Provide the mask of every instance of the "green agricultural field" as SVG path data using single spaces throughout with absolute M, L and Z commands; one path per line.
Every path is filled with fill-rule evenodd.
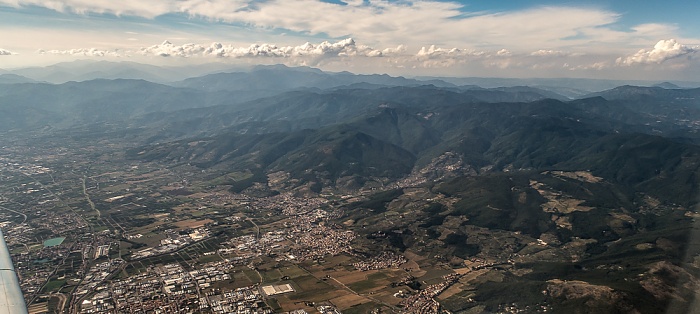
M 294 293 L 289 295 L 289 298 L 293 300 L 300 300 L 318 302 L 329 299 L 328 294 L 334 293 L 334 287 L 323 281 L 312 276 L 306 276 L 298 277 L 292 280 L 295 284 L 295 289 L 299 289 Z
M 354 306 L 348 309 L 343 310 L 343 313 L 350 314 L 357 314 L 368 313 L 375 309 L 382 308 L 383 306 L 374 302 L 368 302 L 370 303 L 366 303 Z
M 238 271 L 238 270 L 231 274 L 231 275 L 233 279 L 233 282 L 229 288 L 234 289 L 242 287 L 246 287 L 254 284 L 259 282 L 259 280 L 257 279 L 257 275 L 253 274 L 254 275 L 256 279 L 252 280 L 244 271 Z
M 347 285 L 349 288 L 358 293 L 367 293 L 373 291 L 378 291 L 390 286 L 391 282 L 398 281 L 403 274 L 403 272 L 398 270 L 386 269 L 367 274 L 366 279 L 351 283 Z
M 364 293 L 376 287 L 377 287 L 377 283 L 375 281 L 367 280 L 363 280 L 365 281 L 361 281 L 354 283 L 348 285 L 349 288 L 358 293 Z
M 255 283 L 260 283 L 261 281 L 260 277 L 256 271 L 248 268 L 244 268 L 242 271 L 249 280 L 250 282 Z
M 281 312 L 282 307 L 281 309 L 280 305 L 276 299 L 271 298 L 266 301 L 267 304 L 275 313 L 280 312 Z
M 221 259 L 222 258 L 215 254 L 211 255 L 205 256 L 201 256 L 198 260 L 199 263 L 207 263 L 216 261 L 220 261 Z
M 64 279 L 60 280 L 52 280 L 47 283 L 44 287 L 43 291 L 48 292 L 52 292 L 57 291 L 63 286 L 66 284 L 66 280 Z
M 262 271 L 260 272 L 263 277 L 263 282 L 266 283 L 270 283 L 275 282 L 280 280 L 283 275 L 276 269 L 269 269 L 271 270 Z
M 289 266 L 280 267 L 277 271 L 281 272 L 282 276 L 287 276 L 293 279 L 299 277 L 307 275 L 308 273 L 302 269 L 295 265 L 291 265 Z

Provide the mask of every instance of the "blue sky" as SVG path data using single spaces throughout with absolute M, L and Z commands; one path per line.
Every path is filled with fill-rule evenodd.
M 678 26 L 678 35 L 689 38 L 700 38 L 700 1 L 670 0 L 665 1 L 653 0 L 589 0 L 585 1 L 523 0 L 495 1 L 470 1 L 460 0 L 459 3 L 464 4 L 466 11 L 507 11 L 520 10 L 540 6 L 570 6 L 596 8 L 619 13 L 619 19 L 611 26 L 616 29 L 628 31 L 636 25 L 648 23 L 660 23 Z
M 700 20 L 698 16 L 700 12 L 700 1 L 689 1 L 669 0 L 665 1 L 653 0 L 613 0 L 559 1 L 512 0 L 506 1 L 463 1 L 458 1 L 464 4 L 466 9 L 479 10 L 518 10 L 536 6 L 578 6 L 599 8 L 613 11 L 621 14 L 619 25 L 628 28 L 634 25 L 651 22 L 660 23 L 679 24 L 688 37 L 693 35 L 697 38 L 700 31 Z
M 512 0 L 508 1 L 426 0 L 161 0 L 0 0 L 0 68 L 40 65 L 86 58 L 164 64 L 221 62 L 250 64 L 275 63 L 316 66 L 324 69 L 411 75 L 582 77 L 636 78 L 641 75 L 697 81 L 700 52 L 700 1 L 556 1 Z

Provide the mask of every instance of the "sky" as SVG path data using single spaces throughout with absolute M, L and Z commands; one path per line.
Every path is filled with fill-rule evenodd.
M 311 66 L 326 70 L 418 76 L 545 77 L 573 77 L 700 81 L 700 1 L 654 0 L 537 1 L 531 0 L 488 1 L 450 0 L 74 0 L 0 0 L 0 69 L 10 69 L 83 59 L 136 62 L 159 65 L 179 65 L 218 62 L 234 64 L 286 64 L 292 66 Z

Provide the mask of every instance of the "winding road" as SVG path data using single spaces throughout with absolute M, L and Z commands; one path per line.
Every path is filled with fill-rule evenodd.
M 0 209 L 15 213 L 19 215 L 23 216 L 23 221 L 20 223 L 25 223 L 27 221 L 27 217 L 26 214 L 10 209 L 3 206 L 0 206 Z

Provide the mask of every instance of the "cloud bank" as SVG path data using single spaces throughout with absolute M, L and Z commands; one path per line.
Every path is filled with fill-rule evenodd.
M 79 49 L 61 50 L 45 50 L 41 49 L 36 52 L 42 54 L 67 55 L 75 56 L 96 57 L 122 57 L 118 50 L 111 51 L 109 50 L 103 50 L 95 48 L 77 48 Z
M 300 45 L 281 45 L 262 43 L 244 46 L 215 42 L 208 44 L 191 43 L 177 44 L 166 40 L 160 44 L 139 48 L 107 50 L 94 48 L 59 50 L 38 50 L 39 54 L 104 58 L 120 58 L 143 62 L 184 62 L 188 60 L 200 63 L 216 61 L 220 62 L 252 64 L 271 64 L 280 63 L 292 66 L 304 65 L 333 70 L 345 70 L 371 72 L 384 71 L 403 74 L 413 73 L 454 73 L 451 75 L 492 75 L 504 73 L 526 77 L 535 74 L 543 77 L 566 76 L 574 72 L 592 77 L 619 75 L 625 72 L 641 71 L 658 73 L 685 69 L 700 65 L 691 59 L 700 49 L 681 44 L 672 39 L 659 41 L 652 49 L 644 49 L 628 55 L 599 54 L 547 49 L 539 49 L 527 52 L 512 51 L 504 48 L 498 49 L 447 48 L 434 45 L 411 49 L 404 45 L 387 48 L 380 48 L 358 43 L 352 37 L 334 42 L 324 41 L 317 43 L 306 42 Z
M 670 39 L 666 40 L 661 40 L 653 47 L 655 48 L 649 50 L 643 49 L 634 54 L 617 60 L 617 64 L 630 66 L 636 64 L 660 64 L 672 59 L 683 57 L 691 58 L 700 52 L 700 47 L 697 46 L 693 47 L 687 46 L 679 43 L 674 39 Z
M 230 45 L 226 45 L 216 42 L 208 46 L 190 43 L 182 45 L 175 45 L 168 41 L 166 41 L 161 44 L 139 49 L 138 53 L 143 55 L 162 56 L 194 57 L 199 56 L 211 56 L 229 58 L 262 57 L 286 58 L 312 56 L 319 57 L 326 56 L 330 57 L 345 56 L 355 56 L 378 57 L 388 53 L 392 53 L 395 50 L 390 50 L 380 51 L 364 45 L 357 45 L 353 38 L 349 38 L 333 43 L 326 41 L 319 44 L 306 43 L 298 46 L 284 46 L 280 47 L 273 44 L 256 44 L 245 47 L 237 47 Z
M 40 54 L 63 55 L 93 57 L 124 57 L 131 58 L 140 56 L 149 57 L 196 58 L 243 59 L 271 59 L 282 62 L 288 61 L 292 64 L 317 65 L 326 59 L 343 58 L 375 58 L 405 55 L 406 47 L 400 45 L 394 48 L 376 49 L 366 45 L 359 45 L 351 37 L 333 43 L 326 41 L 316 44 L 308 42 L 297 46 L 280 46 L 273 44 L 255 44 L 245 47 L 237 46 L 215 42 L 208 45 L 189 43 L 177 45 L 167 40 L 160 44 L 136 49 L 124 49 L 106 50 L 95 48 L 84 48 L 61 50 L 52 49 L 48 50 L 41 49 L 36 52 Z
M 500 12 L 468 12 L 469 7 L 456 1 L 420 0 L 360 0 L 344 1 L 345 5 L 314 0 L 151 0 L 147 1 L 125 0 L 121 1 L 103 0 L 0 0 L 0 4 L 18 8 L 36 6 L 47 8 L 58 12 L 81 14 L 102 14 L 118 16 L 132 16 L 152 19 L 166 15 L 187 19 L 237 25 L 264 31 L 277 30 L 299 37 L 344 38 L 351 37 L 371 45 L 397 46 L 401 44 L 413 46 L 435 45 L 456 47 L 468 44 L 473 49 L 500 49 L 504 47 L 514 51 L 537 50 L 541 49 L 555 51 L 570 47 L 586 47 L 590 49 L 611 49 L 629 44 L 639 44 L 660 38 L 671 38 L 676 30 L 673 25 L 648 23 L 634 26 L 627 30 L 619 30 L 612 25 L 620 18 L 619 14 L 611 11 L 590 7 L 554 6 L 536 7 L 523 10 Z M 268 47 L 258 47 L 263 54 Z

